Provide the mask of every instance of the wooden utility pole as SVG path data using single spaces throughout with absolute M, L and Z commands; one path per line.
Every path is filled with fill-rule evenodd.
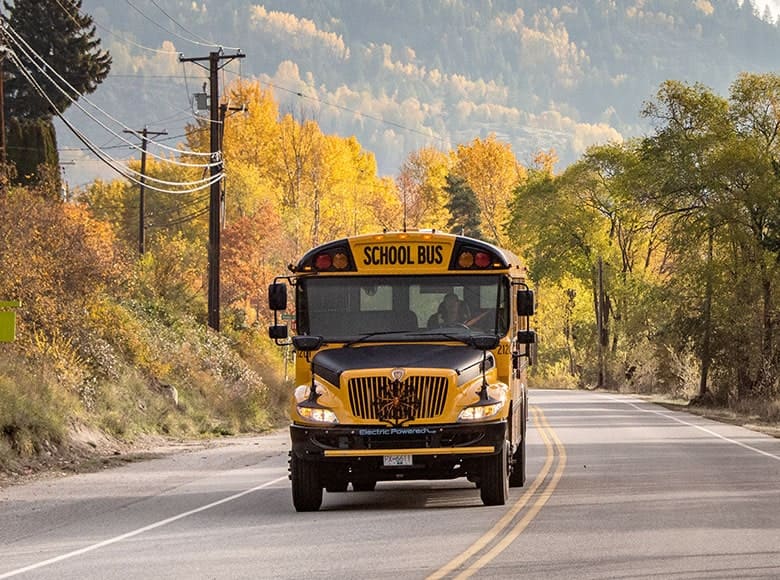
M 140 175 L 139 216 L 139 227 L 138 242 L 139 254 L 143 255 L 145 251 L 145 188 L 146 160 L 148 137 L 167 135 L 167 131 L 150 131 L 145 127 L 140 131 L 125 130 L 124 133 L 128 133 L 136 135 L 140 134 L 142 138 L 141 159 Z
M 209 211 L 208 280 L 208 325 L 215 330 L 220 331 L 220 250 L 222 191 L 222 180 L 218 178 L 223 169 L 221 150 L 222 118 L 219 97 L 218 71 L 234 59 L 244 58 L 245 54 L 238 51 L 232 55 L 223 55 L 221 51 L 209 52 L 209 57 L 179 58 L 180 62 L 193 62 L 204 68 L 199 62 L 208 61 L 210 93 L 210 148 L 212 164 L 210 174 L 212 179 L 210 193 Z M 228 61 L 220 66 L 222 60 Z
M 4 172 L 7 161 L 7 152 L 6 129 L 5 116 L 4 93 L 4 78 L 5 74 L 4 70 L 5 50 L 5 45 L 0 46 L 0 166 Z

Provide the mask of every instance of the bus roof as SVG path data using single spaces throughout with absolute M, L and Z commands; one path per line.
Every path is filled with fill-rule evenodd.
M 516 277 L 525 277 L 526 270 L 519 258 L 510 251 L 478 239 L 435 231 L 413 230 L 359 235 L 328 242 L 311 249 L 291 268 L 294 273 L 337 272 L 357 274 L 409 274 L 501 271 Z

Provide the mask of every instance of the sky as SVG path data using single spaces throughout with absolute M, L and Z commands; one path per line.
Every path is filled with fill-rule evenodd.
M 763 15 L 764 7 L 768 5 L 773 14 L 776 18 L 780 12 L 780 0 L 754 0 L 754 4 L 759 8 L 759 13 Z

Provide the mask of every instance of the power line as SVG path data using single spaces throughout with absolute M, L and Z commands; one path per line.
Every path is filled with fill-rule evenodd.
M 182 224 L 196 219 L 209 213 L 209 208 L 208 205 L 194 212 L 176 219 L 161 224 L 157 224 L 150 220 L 148 228 L 164 228 Z
M 126 42 L 139 48 L 156 53 L 171 54 L 175 54 L 178 52 L 176 51 L 157 49 L 142 45 L 119 34 L 104 26 L 92 18 L 92 21 L 97 27 Z M 75 23 L 80 25 L 72 14 L 59 0 L 55 0 L 59 6 Z
M 97 147 L 63 115 L 37 81 L 26 68 L 14 51 L 9 51 L 8 55 L 14 62 L 20 72 L 34 88 L 49 104 L 51 109 L 85 146 L 101 160 L 121 175 L 132 182 L 140 185 L 140 182 L 132 174 L 138 175 L 138 172 L 123 166 L 110 156 Z M 212 176 L 207 183 L 199 187 L 187 189 L 171 190 L 159 188 L 155 186 L 147 185 L 148 188 L 162 193 L 181 194 L 195 192 L 212 186 L 212 182 L 220 180 L 225 176 L 222 172 L 217 176 Z M 179 185 L 185 187 L 193 183 L 178 182 Z
M 408 132 L 415 133 L 437 141 L 448 146 L 449 141 L 431 132 L 426 132 L 392 121 L 354 109 L 314 96 L 307 95 L 299 90 L 291 89 L 270 81 L 262 80 L 259 78 L 255 77 L 256 81 L 268 87 L 292 94 L 300 98 L 310 100 L 326 106 L 335 108 L 368 119 L 372 120 L 398 128 Z M 238 77 L 242 79 L 246 79 L 241 73 L 228 70 L 227 73 Z M 307 85 L 308 90 L 314 88 Z
M 156 7 L 167 17 L 175 24 L 180 28 L 192 36 L 208 44 L 202 44 L 202 46 L 214 47 L 218 47 L 222 45 L 220 45 L 208 39 L 206 39 L 190 30 L 185 27 L 172 16 L 161 7 L 155 0 L 150 0 L 152 4 Z M 230 47 L 226 47 L 222 46 L 223 49 L 234 50 L 239 50 L 238 48 Z
M 205 43 L 182 36 L 173 31 L 167 29 L 158 23 L 158 22 L 147 15 L 128 0 L 124 1 L 145 19 L 161 30 L 178 38 L 196 45 L 208 47 L 217 47 L 232 50 L 239 50 L 239 48 L 222 46 L 212 42 Z
M 126 129 L 130 128 L 93 103 L 84 95 L 78 91 L 39 55 L 8 23 L 4 21 L 4 29 L 12 34 L 7 37 L 51 84 L 56 88 L 73 104 L 91 119 L 113 135 L 126 143 L 134 149 L 139 150 L 139 146 L 127 140 L 94 116 L 86 109 L 70 94 L 57 83 L 46 70 L 47 68 L 76 95 L 111 120 Z M 217 159 L 205 164 L 188 163 L 174 160 L 152 153 L 152 156 L 162 161 L 187 167 L 211 167 L 219 163 Z M 179 150 L 150 140 L 150 142 L 161 148 L 180 154 L 196 156 L 214 157 L 209 153 Z

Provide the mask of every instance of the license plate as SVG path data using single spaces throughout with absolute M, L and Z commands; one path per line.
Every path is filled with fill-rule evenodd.
M 412 455 L 389 455 L 383 456 L 383 466 L 388 467 L 413 466 Z

